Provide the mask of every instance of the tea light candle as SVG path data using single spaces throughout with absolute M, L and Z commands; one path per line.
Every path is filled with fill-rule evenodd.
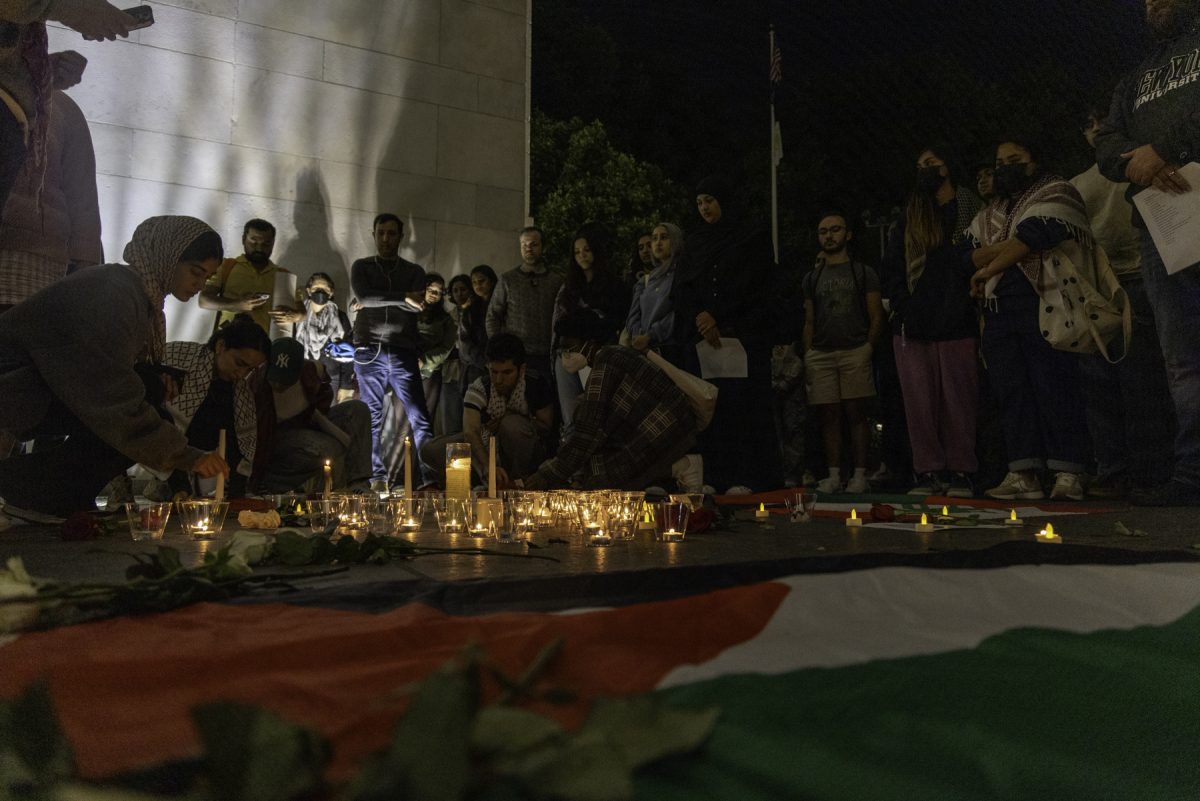
M 1024 524 L 1017 515 L 1014 507 L 1010 513 L 1010 517 L 1005 522 L 1005 526 L 1016 527 L 1020 527 Z
M 928 522 L 927 515 L 923 513 L 921 516 L 921 521 L 914 526 L 917 533 L 930 533 L 934 531 L 934 526 Z
M 953 523 L 953 518 L 950 514 L 947 506 L 943 506 L 940 514 L 938 518 L 938 522 L 947 523 Z
M 647 510 L 637 524 L 637 530 L 642 531 L 652 531 L 656 529 L 656 525 L 651 512 Z
M 667 542 L 679 542 L 684 540 L 684 533 L 675 529 L 669 529 L 662 532 L 661 537 L 662 541 Z
M 324 484 L 322 498 L 326 500 L 331 499 L 332 489 L 332 477 L 331 460 L 327 459 L 324 463 Z
M 759 509 L 755 513 L 755 517 L 756 521 L 763 522 L 767 521 L 770 516 L 770 512 L 764 508 L 766 504 L 760 503 Z
M 612 545 L 612 539 L 611 534 L 598 524 L 588 524 L 585 528 L 585 532 L 586 540 L 589 545 L 601 547 Z
M 1060 535 L 1056 534 L 1052 524 L 1047 523 L 1045 528 L 1036 534 L 1036 541 L 1046 544 L 1062 544 L 1062 539 Z
M 857 515 L 856 509 L 852 508 L 850 515 L 845 521 L 845 525 L 849 528 L 856 529 L 860 529 L 862 525 L 862 520 Z

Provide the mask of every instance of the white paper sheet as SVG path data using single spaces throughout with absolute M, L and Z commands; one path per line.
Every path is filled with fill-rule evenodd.
M 1200 164 L 1191 161 L 1178 170 L 1191 186 L 1191 191 L 1181 195 L 1173 195 L 1151 187 L 1139 192 L 1133 199 L 1162 258 L 1168 274 L 1173 274 L 1200 262 Z
M 281 306 L 291 309 L 296 307 L 297 279 L 296 274 L 292 273 L 276 272 L 272 298 L 270 302 L 272 309 Z M 270 336 L 272 340 L 284 337 L 291 336 L 291 324 L 284 327 L 272 322 Z
M 702 341 L 696 346 L 701 368 L 701 377 L 707 380 L 715 378 L 745 378 L 748 374 L 747 354 L 738 338 L 720 338 L 721 348 L 715 348 L 706 341 Z

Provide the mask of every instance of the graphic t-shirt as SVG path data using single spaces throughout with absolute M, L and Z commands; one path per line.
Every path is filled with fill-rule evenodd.
M 812 302 L 814 312 L 812 348 L 824 351 L 847 350 L 859 347 L 868 341 L 869 317 L 867 310 L 866 293 L 881 292 L 877 273 L 872 268 L 857 262 L 846 262 L 839 264 L 820 264 L 805 277 L 803 284 L 804 296 Z

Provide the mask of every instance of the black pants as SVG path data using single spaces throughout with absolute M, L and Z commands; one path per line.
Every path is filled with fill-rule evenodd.
M 133 465 L 134 461 L 106 443 L 55 397 L 42 421 L 29 433 L 39 439 L 58 438 L 38 447 L 31 453 L 0 460 L 0 497 L 15 506 L 58 516 L 66 516 L 74 512 L 95 510 L 95 497 L 107 483 Z M 157 376 L 147 372 L 142 376 L 147 385 L 147 401 L 161 401 L 162 387 Z M 164 419 L 171 419 L 160 409 Z

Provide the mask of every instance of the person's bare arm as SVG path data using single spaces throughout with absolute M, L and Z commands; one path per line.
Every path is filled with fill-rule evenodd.
M 270 297 L 228 298 L 224 297 L 220 288 L 213 286 L 206 286 L 197 298 L 198 305 L 203 309 L 219 311 L 251 312 L 269 301 Z
M 972 294 L 977 297 L 981 296 L 985 285 L 993 276 L 997 275 L 1022 260 L 1031 252 L 1029 247 L 1015 236 L 989 247 L 998 248 L 984 266 L 979 269 L 973 276 L 971 282 Z
M 483 427 L 481 414 L 477 409 L 469 408 L 464 408 L 463 417 L 463 432 L 472 449 L 472 456 L 476 464 L 483 465 L 487 464 L 488 454 L 483 442 L 482 435 Z
M 114 40 L 119 37 L 126 38 L 136 21 L 117 7 L 103 0 L 56 0 L 48 17 L 78 32 L 87 40 Z

